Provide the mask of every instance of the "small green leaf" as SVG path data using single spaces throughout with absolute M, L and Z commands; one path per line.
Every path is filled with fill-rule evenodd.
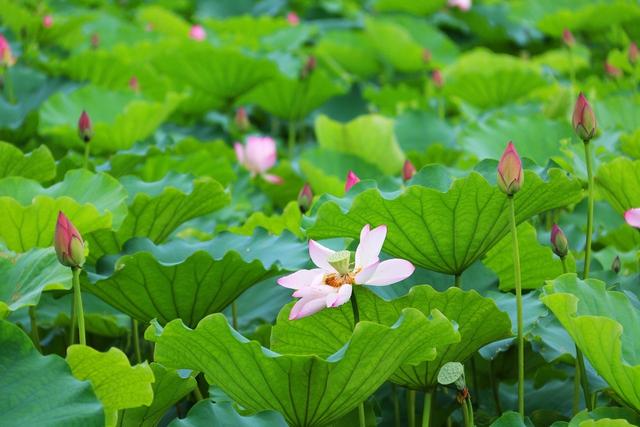
M 177 419 L 170 423 L 168 427 L 213 427 L 231 426 L 238 427 L 287 427 L 288 425 L 279 413 L 272 411 L 266 411 L 251 415 L 242 416 L 238 413 L 231 402 L 218 402 L 214 403 L 209 400 L 204 400 L 199 402 L 190 409 L 186 418 L 181 419 Z
M 260 227 L 275 235 L 279 235 L 285 230 L 290 232 L 301 238 L 303 237 L 301 229 L 301 221 L 302 215 L 299 207 L 296 201 L 288 202 L 281 215 L 266 216 L 262 211 L 255 212 L 246 220 L 242 226 L 235 227 L 231 227 L 230 231 L 237 234 L 248 235 L 252 235 L 256 228 Z

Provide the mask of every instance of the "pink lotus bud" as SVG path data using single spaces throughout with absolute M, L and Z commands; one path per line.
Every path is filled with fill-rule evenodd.
M 512 196 L 519 191 L 523 184 L 524 175 L 522 167 L 522 163 L 513 143 L 510 140 L 498 164 L 498 186 L 503 192 L 509 196 Z
M 360 182 L 360 178 L 351 170 L 350 170 L 347 175 L 345 187 L 345 192 L 348 192 L 356 183 Z
M 626 211 L 624 215 L 625 221 L 631 226 L 636 228 L 640 228 L 640 208 L 634 208 Z
M 46 15 L 43 17 L 42 24 L 44 28 L 50 28 L 53 26 L 54 20 L 53 22 L 53 17 L 50 15 Z
M 305 183 L 298 195 L 297 201 L 301 212 L 303 213 L 307 212 L 310 208 L 312 204 L 313 200 L 313 193 L 311 188 L 309 184 Z
M 635 42 L 631 42 L 631 43 L 628 50 L 628 57 L 629 61 L 633 66 L 637 63 L 640 56 L 640 52 L 638 47 L 636 43 Z
M 86 143 L 90 142 L 93 135 L 92 124 L 89 115 L 83 110 L 80 116 L 78 123 L 78 133 L 80 138 Z
M 612 262 L 611 266 L 611 270 L 616 274 L 617 274 L 620 272 L 621 268 L 621 261 L 619 256 L 616 256 Z
M 453 8 L 457 8 L 462 11 L 467 11 L 471 8 L 472 4 L 472 0 L 449 0 L 448 2 L 448 6 Z
M 565 235 L 561 229 L 554 223 L 552 230 L 550 239 L 553 252 L 559 257 L 562 258 L 566 257 L 568 253 L 568 241 Z
M 12 52 L 10 45 L 4 36 L 0 33 L 0 66 L 9 67 L 15 65 L 15 59 Z
M 133 91 L 137 93 L 140 92 L 140 86 L 138 78 L 136 76 L 132 76 L 129 81 L 129 88 Z
M 286 18 L 288 22 L 291 26 L 296 26 L 300 24 L 300 20 L 298 15 L 295 12 L 291 11 L 292 12 L 288 12 Z
M 59 262 L 65 266 L 76 268 L 82 267 L 85 261 L 84 242 L 79 232 L 63 213 L 60 211 L 58 215 L 54 239 L 54 245 Z
M 189 35 L 191 39 L 198 41 L 203 41 L 206 37 L 206 32 L 202 26 L 195 24 L 197 25 L 193 25 L 190 29 Z
M 605 62 L 604 66 L 606 74 L 613 78 L 618 78 L 622 77 L 623 73 L 622 70 L 616 67 L 608 62 Z
M 237 128 L 240 132 L 245 132 L 249 130 L 250 124 L 249 118 L 245 108 L 240 106 L 236 111 L 235 117 L 234 121 Z
M 438 68 L 432 71 L 432 73 L 431 78 L 434 85 L 438 89 L 443 87 L 444 83 L 443 77 L 441 72 Z
M 91 46 L 94 49 L 98 49 L 100 45 L 100 37 L 98 33 L 93 33 L 91 36 L 90 40 Z
M 311 74 L 315 69 L 317 65 L 316 57 L 312 55 L 307 58 L 307 59 L 300 73 L 300 77 L 301 79 L 305 79 L 311 75 Z
M 569 47 L 573 47 L 575 44 L 575 39 L 573 35 L 569 29 L 568 28 L 564 28 L 562 34 L 562 38 L 565 45 Z
M 411 161 L 407 159 L 404 163 L 402 171 L 402 175 L 403 179 L 405 182 L 409 180 L 416 174 L 416 170 L 415 166 L 411 163 Z
M 432 59 L 432 54 L 430 50 L 426 48 L 425 47 L 422 51 L 422 59 L 425 64 L 430 62 Z
M 585 142 L 590 141 L 594 136 L 596 131 L 597 125 L 595 114 L 583 93 L 580 93 L 576 102 L 572 118 L 572 122 L 574 130 L 577 136 Z

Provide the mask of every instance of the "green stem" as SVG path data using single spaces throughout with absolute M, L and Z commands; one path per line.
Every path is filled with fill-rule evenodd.
M 11 76 L 9 74 L 9 69 L 6 69 L 6 70 L 3 75 L 4 79 L 4 88 L 7 99 L 7 101 L 11 104 L 15 104 L 16 102 L 13 83 Z
M 583 355 L 580 349 L 576 346 L 576 360 L 579 372 L 579 378 L 581 383 L 586 406 L 590 412 L 593 408 L 593 402 L 591 396 L 590 388 L 587 375 L 586 374 L 586 369 Z
M 392 384 L 392 397 L 394 408 L 394 416 L 395 424 L 394 422 L 395 427 L 400 427 L 401 425 L 400 414 L 400 405 L 398 395 L 397 385 L 396 384 Z
M 357 302 L 355 289 L 353 289 L 351 300 L 350 298 L 353 312 L 354 320 L 354 331 L 360 319 L 359 315 L 359 311 Z M 366 427 L 366 421 L 364 407 L 364 402 L 361 402 L 358 407 L 359 427 Z
M 461 274 L 456 274 L 454 277 L 454 283 L 455 287 L 460 288 L 461 286 Z
M 42 351 L 41 347 L 40 342 L 38 327 L 36 315 L 36 306 L 29 306 L 28 310 L 30 319 L 31 327 L 31 337 L 35 347 L 38 351 Z
M 574 372 L 574 382 L 573 397 L 572 412 L 575 416 L 579 411 L 580 398 L 581 380 L 581 375 L 580 366 L 577 355 L 579 351 L 578 347 L 576 345 L 576 356 Z
M 77 320 L 79 335 L 79 341 L 81 345 L 86 345 L 85 325 L 84 320 L 84 314 L 83 309 L 81 292 L 80 283 L 79 277 L 81 269 L 77 267 L 72 267 L 73 278 L 74 298 L 74 302 L 75 310 L 77 314 Z
M 469 412 L 467 406 L 467 399 L 465 399 L 462 404 L 461 406 L 461 410 L 463 415 L 464 425 L 465 427 L 469 427 L 471 426 L 469 416 Z
M 466 398 L 465 401 L 466 405 L 466 409 L 468 413 L 469 426 L 472 427 L 475 425 L 474 420 L 474 416 L 472 403 L 470 398 Z
M 472 392 L 475 397 L 476 404 L 478 404 L 478 397 L 479 390 L 478 383 L 478 379 L 476 363 L 474 355 L 472 355 L 470 359 L 471 370 L 472 376 L 472 382 L 473 388 Z
M 591 151 L 589 142 L 584 142 L 585 152 L 585 157 L 587 169 L 588 181 L 588 201 L 587 224 L 587 230 L 585 252 L 585 256 L 583 276 L 584 280 L 588 278 L 590 269 L 591 253 L 591 248 L 593 228 L 594 206 L 594 196 L 593 192 L 594 188 L 594 182 Z
M 233 301 L 231 306 L 232 316 L 232 325 L 235 330 L 239 329 L 238 328 L 238 320 L 237 305 L 236 301 Z
M 288 142 L 289 160 L 292 161 L 294 156 L 295 145 L 296 139 L 296 124 L 294 120 L 289 120 L 288 131 Z
M 438 102 L 438 114 L 440 119 L 443 120 L 445 119 L 445 100 L 444 96 L 440 96 Z
M 575 99 L 575 70 L 573 54 L 573 50 L 570 46 L 568 49 L 569 53 L 570 80 L 571 82 L 570 95 L 570 99 L 573 100 Z
M 199 386 L 196 382 L 196 386 L 193 391 L 194 396 L 196 400 L 196 401 L 200 401 L 204 399 L 204 398 L 199 388 Z
M 139 334 L 139 330 L 138 323 L 137 319 L 132 318 L 132 332 L 134 348 L 136 359 L 139 365 L 142 361 L 140 343 Z
M 566 260 L 566 257 L 560 257 L 561 261 L 563 270 L 563 274 L 567 274 L 569 272 L 568 267 Z
M 424 397 L 423 415 L 422 422 L 422 427 L 429 427 L 430 425 L 430 418 L 432 403 L 432 396 L 433 398 L 432 392 L 428 391 L 426 391 Z
M 364 402 L 360 403 L 358 407 L 359 423 L 359 427 L 366 427 L 366 420 L 364 406 Z
M 492 359 L 489 364 L 489 377 L 491 385 L 492 391 L 493 396 L 497 414 L 500 415 L 502 411 L 499 392 L 499 384 L 496 380 L 494 369 L 494 360 Z
M 521 284 L 521 274 L 518 241 L 516 220 L 515 213 L 515 204 L 513 196 L 508 196 L 511 216 L 512 250 L 513 254 L 514 272 L 517 308 L 517 334 L 518 356 L 518 410 L 521 416 L 524 417 L 524 350 L 523 327 L 522 289 Z
M 69 332 L 69 345 L 71 345 L 75 344 L 76 338 L 76 333 L 77 315 L 75 303 L 75 301 L 74 301 L 71 306 L 71 320 Z
M 416 394 L 416 390 L 407 390 L 407 407 L 408 427 L 415 427 L 415 414 Z
M 88 143 L 85 143 L 84 157 L 84 169 L 89 170 L 89 161 L 90 147 L 90 143 L 86 142 Z

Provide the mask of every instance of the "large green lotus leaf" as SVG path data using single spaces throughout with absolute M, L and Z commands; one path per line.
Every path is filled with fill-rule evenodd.
M 181 37 L 185 38 L 189 36 L 190 24 L 176 14 L 168 10 L 161 6 L 151 5 L 149 6 L 140 7 L 137 11 L 136 20 L 143 26 L 150 25 L 154 32 L 170 36 Z
M 579 72 L 590 67 L 591 53 L 587 47 L 582 45 L 575 44 L 570 52 L 567 48 L 554 49 L 550 50 L 534 57 L 533 60 L 536 64 L 545 65 L 554 69 L 561 73 L 570 74 L 572 67 L 575 72 Z
M 570 0 L 558 1 L 548 0 L 540 3 L 539 7 L 544 7 L 549 11 L 537 23 L 537 27 L 544 32 L 556 36 L 560 36 L 565 28 L 575 31 L 582 31 L 595 32 L 602 31 L 625 22 L 631 22 L 640 18 L 640 7 L 632 2 L 622 1 L 608 1 Z
M 404 162 L 404 155 L 395 138 L 393 120 L 379 115 L 369 115 L 361 116 L 347 123 L 342 123 L 335 121 L 324 115 L 320 115 L 315 122 L 315 131 L 320 147 L 357 156 L 374 165 L 387 174 L 396 174 L 401 170 Z
M 447 95 L 458 98 L 478 108 L 490 108 L 497 107 L 514 102 L 527 95 L 533 90 L 547 84 L 541 73 L 540 68 L 534 64 L 505 54 L 496 54 L 484 49 L 477 49 L 464 54 L 452 65 L 445 70 L 444 77 L 445 83 L 444 90 Z
M 547 164 L 550 157 L 562 155 L 560 140 L 571 137 L 573 131 L 568 123 L 551 120 L 546 118 L 540 114 L 532 115 L 508 115 L 496 114 L 485 120 L 479 120 L 465 127 L 460 136 L 459 141 L 465 150 L 474 154 L 480 159 L 490 158 L 498 160 L 504 151 L 506 141 L 512 140 L 516 146 L 520 156 L 532 159 L 539 165 L 543 166 Z
M 69 93 L 58 93 L 47 100 L 40 108 L 39 133 L 50 137 L 63 146 L 80 148 L 84 144 L 77 135 L 77 119 L 83 110 L 87 111 L 92 120 L 94 136 L 91 141 L 92 149 L 96 152 L 112 152 L 129 148 L 135 143 L 151 135 L 170 115 L 182 99 L 180 95 L 169 93 L 164 100 L 148 100 L 129 90 L 120 92 L 89 85 Z
M 298 121 L 305 118 L 313 111 L 335 96 L 345 92 L 345 88 L 332 80 L 324 70 L 316 69 L 305 79 L 292 78 L 282 75 L 261 84 L 245 96 L 240 99 L 239 103 L 256 104 L 269 113 L 283 119 Z
M 197 385 L 194 377 L 188 375 L 185 379 L 175 370 L 167 368 L 154 362 L 150 364 L 155 380 L 153 384 L 153 401 L 150 405 L 129 409 L 123 409 L 119 414 L 119 425 L 125 427 L 153 427 L 157 426 L 167 410 L 192 391 Z
M 46 290 L 71 289 L 71 270 L 59 263 L 53 247 L 43 249 L 32 249 L 28 252 L 18 255 L 14 258 L 0 258 L 0 318 L 4 318 L 7 312 L 17 310 L 23 307 L 37 305 L 41 295 Z
M 435 309 L 441 312 L 446 318 L 455 323 L 461 338 L 459 342 L 437 346 L 437 355 L 434 360 L 414 366 L 404 365 L 390 379 L 406 387 L 422 389 L 430 389 L 437 385 L 437 376 L 441 366 L 450 361 L 463 362 L 480 348 L 494 341 L 511 336 L 511 322 L 507 314 L 500 311 L 493 301 L 483 297 L 474 291 L 463 291 L 457 288 L 450 288 L 444 292 L 439 292 L 426 285 L 413 287 L 408 295 L 391 301 L 386 301 L 367 289 L 357 289 L 357 298 L 361 319 L 368 320 L 387 325 L 393 324 L 403 309 L 409 307 L 416 308 L 426 315 Z M 353 326 L 353 315 L 350 305 L 346 304 L 337 309 L 325 310 L 307 318 L 290 321 L 288 317 L 292 304 L 288 304 L 279 314 L 276 325 L 272 329 L 271 344 L 274 351 L 290 354 L 317 354 L 324 357 L 340 349 L 350 337 Z
M 631 94 L 623 93 L 609 96 L 595 103 L 594 109 L 597 115 L 598 123 L 598 127 L 604 130 L 622 130 L 626 132 L 635 132 L 640 122 L 640 109 L 634 108 L 629 108 L 629 105 L 633 105 L 635 98 Z
M 214 403 L 210 400 L 204 400 L 199 402 L 190 409 L 187 417 L 180 419 L 176 419 L 169 424 L 169 427 L 223 427 L 227 426 L 242 427 L 287 427 L 288 425 L 279 413 L 272 411 L 267 411 L 256 414 L 243 416 L 238 413 L 231 402 L 218 402 Z
M 595 408 L 590 412 L 584 410 L 575 415 L 569 422 L 557 422 L 551 425 L 553 427 L 628 427 L 640 424 L 640 416 L 631 409 L 622 407 L 602 407 Z
M 254 285 L 285 270 L 290 270 L 305 266 L 304 245 L 287 232 L 277 238 L 262 231 L 250 237 L 225 234 L 208 242 L 190 243 L 182 241 L 174 241 L 165 245 L 155 246 L 147 239 L 136 239 L 125 244 L 128 254 L 118 260 L 113 269 L 106 259 L 99 266 L 99 274 L 90 276 L 92 284 L 86 284 L 85 288 L 116 308 L 143 322 L 156 318 L 162 324 L 178 318 L 183 320 L 187 325 L 194 326 L 203 318 L 209 314 L 222 311 L 244 291 Z
M 189 329 L 179 320 L 170 322 L 164 329 L 152 326 L 145 332 L 145 338 L 155 342 L 155 360 L 169 367 L 191 369 L 204 372 L 208 382 L 215 384 L 241 406 L 252 411 L 275 410 L 281 413 L 291 426 L 317 426 L 326 425 L 346 414 L 369 396 L 402 364 L 432 359 L 436 356 L 434 347 L 456 341 L 460 337 L 437 309 L 433 311 L 431 321 L 416 309 L 405 309 L 397 322 L 391 327 L 371 322 L 362 322 L 358 324 L 349 343 L 326 359 L 313 355 L 280 355 L 264 348 L 254 341 L 249 341 L 230 328 L 223 314 L 214 314 L 202 320 L 196 329 Z M 436 342 L 431 341 L 434 327 L 441 331 Z
M 554 255 L 550 246 L 540 244 L 538 240 L 535 227 L 528 223 L 523 223 L 517 228 L 521 270 L 522 289 L 534 289 L 542 287 L 546 280 L 551 280 L 563 273 L 562 263 L 558 257 Z M 510 233 L 488 251 L 483 263 L 498 275 L 500 290 L 509 291 L 515 288 L 512 248 L 512 238 Z M 569 271 L 575 271 L 575 260 L 570 253 L 566 260 Z
M 375 106 L 377 111 L 388 116 L 395 116 L 407 110 L 414 111 L 424 107 L 425 101 L 424 95 L 418 88 L 410 86 L 401 82 L 399 85 L 386 85 L 379 87 L 378 85 L 370 84 L 366 86 L 363 91 L 363 97 Z
M 24 154 L 21 150 L 11 144 L 0 141 L 0 179 L 6 177 L 17 176 L 26 178 L 41 182 L 49 181 L 55 177 L 56 173 L 56 167 L 54 159 L 48 148 L 43 144 L 28 154 Z
M 248 235 L 252 235 L 258 227 L 262 228 L 273 234 L 278 235 L 286 230 L 301 238 L 304 236 L 301 230 L 301 221 L 302 215 L 297 201 L 292 201 L 287 204 L 282 213 L 269 216 L 260 211 L 254 212 L 241 226 L 231 227 L 230 231 L 237 234 Z
M 82 381 L 87 380 L 91 383 L 95 393 L 104 406 L 105 412 L 105 422 L 107 426 L 115 426 L 118 419 L 118 410 L 152 404 L 153 399 L 153 390 L 151 385 L 154 381 L 153 371 L 146 362 L 135 366 L 131 366 L 127 357 L 122 351 L 114 347 L 110 348 L 107 352 L 100 352 L 90 347 L 82 345 L 72 345 L 67 350 L 66 360 L 69 365 L 74 376 Z
M 343 30 L 335 30 L 325 33 L 321 38 L 315 48 L 315 52 L 318 57 L 329 64 L 337 63 L 342 68 L 351 73 L 364 78 L 370 77 L 379 73 L 381 66 L 377 60 L 375 50 L 370 40 L 363 34 L 351 31 Z
M 374 9 L 381 12 L 406 12 L 415 15 L 428 15 L 442 9 L 446 4 L 446 0 L 435 0 L 421 1 L 417 2 L 412 0 L 375 0 L 373 4 Z
M 133 237 L 145 237 L 156 243 L 164 242 L 180 225 L 189 220 L 212 212 L 225 206 L 229 201 L 229 196 L 220 183 L 209 178 L 199 178 L 188 184 L 186 191 L 173 187 L 173 179 L 165 180 L 154 183 L 146 183 L 137 179 L 129 180 L 129 195 L 133 200 L 128 213 L 118 231 L 106 230 L 100 230 L 86 236 L 92 249 L 89 255 L 91 260 L 95 260 L 106 253 L 118 253 L 125 241 Z
M 596 175 L 596 181 L 598 190 L 614 208 L 617 212 L 622 213 L 631 208 L 635 208 L 640 207 L 640 160 L 633 161 L 625 157 L 618 157 L 610 162 L 602 164 L 599 168 Z
M 575 274 L 566 274 L 549 283 L 544 289 L 544 294 L 540 299 L 556 316 L 594 368 L 624 402 L 636 411 L 640 410 L 640 314 L 632 301 L 624 294 L 620 292 L 606 290 L 605 283 L 594 279 L 579 280 Z
M 204 19 L 205 26 L 213 31 L 218 38 L 228 45 L 239 46 L 243 46 L 255 50 L 262 48 L 261 43 L 261 38 L 274 33 L 277 31 L 288 27 L 290 25 L 281 17 L 277 17 L 261 15 L 262 16 L 240 15 L 222 19 Z
M 472 172 L 468 177 L 455 179 L 447 191 L 415 185 L 408 186 L 403 192 L 382 195 L 378 189 L 369 189 L 357 195 L 349 207 L 348 200 L 337 200 L 326 197 L 315 203 L 313 210 L 314 216 L 309 219 L 308 236 L 315 239 L 338 237 L 357 238 L 363 226 L 367 224 L 374 226 L 386 224 L 388 231 L 384 249 L 387 253 L 408 260 L 421 267 L 447 274 L 460 274 L 509 233 L 509 208 L 506 196 L 477 172 Z M 550 169 L 546 183 L 532 171 L 525 171 L 524 185 L 514 198 L 516 206 L 516 221 L 520 223 L 539 213 L 578 202 L 582 197 L 582 189 L 578 180 L 569 178 L 560 169 Z
M 423 59 L 423 48 L 411 35 L 407 30 L 400 25 L 386 20 L 379 19 L 368 17 L 365 21 L 365 30 L 367 35 L 380 56 L 390 63 L 393 67 L 400 71 L 409 72 L 414 72 L 426 69 Z
M 0 392 L 3 397 L 0 401 L 0 410 L 3 426 L 78 426 L 97 427 L 104 426 L 104 414 L 102 405 L 97 399 L 89 383 L 80 381 L 73 376 L 67 363 L 57 355 L 42 356 L 33 346 L 31 339 L 17 326 L 9 322 L 0 320 Z

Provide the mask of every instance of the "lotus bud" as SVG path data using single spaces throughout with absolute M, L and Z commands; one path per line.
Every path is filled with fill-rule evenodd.
M 552 230 L 550 239 L 553 252 L 559 257 L 562 258 L 566 257 L 568 253 L 568 241 L 565 235 L 561 229 L 554 223 Z
M 422 51 L 422 59 L 425 64 L 429 63 L 432 59 L 432 53 L 429 49 L 425 48 Z
M 315 69 L 317 65 L 316 57 L 312 55 L 307 58 L 307 59 L 301 71 L 300 76 L 301 79 L 305 79 L 311 75 L 311 74 Z
M 433 83 L 435 87 L 439 89 L 443 87 L 444 83 L 442 73 L 439 69 L 435 69 L 432 73 L 431 78 Z
M 407 159 L 404 163 L 402 171 L 402 175 L 403 179 L 405 182 L 409 180 L 416 174 L 416 170 L 415 166 L 411 163 L 411 161 Z
M 503 192 L 509 196 L 512 196 L 519 191 L 523 184 L 524 175 L 522 167 L 522 163 L 513 143 L 510 140 L 498 164 L 498 186 Z
M 597 124 L 595 114 L 583 93 L 580 93 L 574 108 L 572 120 L 573 127 L 576 134 L 584 143 L 589 142 L 595 135 Z
M 91 36 L 90 40 L 91 46 L 94 49 L 98 49 L 100 46 L 100 37 L 98 33 L 93 33 Z
M 297 201 L 301 212 L 303 213 L 307 212 L 310 208 L 312 204 L 313 200 L 313 193 L 311 188 L 309 184 L 305 183 L 298 195 Z
M 54 20 L 53 22 L 53 17 L 50 15 L 46 15 L 43 17 L 42 24 L 44 28 L 50 28 L 53 26 Z
M 78 124 L 78 132 L 79 136 L 85 143 L 89 143 L 93 135 L 92 124 L 89 115 L 83 110 L 79 119 Z
M 621 268 L 621 261 L 619 256 L 616 256 L 613 261 L 611 265 L 611 270 L 616 274 L 618 274 L 620 272 Z
M 345 187 L 345 192 L 348 192 L 356 183 L 360 182 L 360 178 L 351 170 L 350 170 L 347 175 Z
M 250 126 L 250 122 L 245 107 L 241 107 L 236 110 L 234 121 L 237 128 L 240 132 L 245 132 L 249 130 Z
M 570 48 L 574 46 L 576 42 L 574 37 L 570 30 L 568 28 L 564 28 L 562 34 L 562 39 L 566 46 L 570 47 Z
M 54 242 L 55 249 L 59 262 L 66 267 L 78 268 L 82 267 L 85 261 L 85 251 L 84 242 L 79 232 L 63 213 L 59 212 L 55 231 Z
M 622 70 L 616 67 L 608 62 L 605 62 L 604 66 L 606 74 L 613 78 L 618 78 L 622 77 L 623 73 Z
M 347 250 L 343 250 L 332 253 L 328 256 L 327 261 L 339 274 L 344 275 L 348 274 L 351 271 L 350 266 L 351 253 Z
M 194 40 L 199 41 L 203 41 L 206 37 L 206 32 L 202 26 L 198 25 L 193 25 L 190 29 L 189 33 L 189 37 Z
M 10 45 L 4 36 L 0 33 L 0 67 L 9 67 L 15 65 L 15 59 L 12 52 Z
M 628 56 L 629 61 L 633 66 L 637 63 L 640 56 L 640 51 L 636 43 L 635 42 L 631 42 L 630 47 L 629 45 Z
M 296 26 L 300 24 L 300 20 L 298 15 L 294 12 L 292 11 L 288 13 L 287 14 L 286 19 L 291 26 Z
M 140 86 L 138 78 L 136 76 L 132 76 L 129 81 L 129 88 L 133 91 L 137 93 L 140 92 Z
M 636 228 L 640 228 L 640 208 L 634 208 L 627 210 L 624 215 L 625 221 L 631 226 Z

